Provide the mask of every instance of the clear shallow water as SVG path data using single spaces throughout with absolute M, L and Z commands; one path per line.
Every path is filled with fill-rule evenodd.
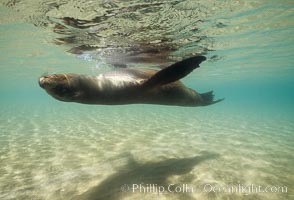
M 293 5 L 289 2 L 276 3 L 271 1 L 261 2 L 236 3 L 225 1 L 219 4 L 215 4 L 209 1 L 201 2 L 202 8 L 191 14 L 187 7 L 192 5 L 194 1 L 187 1 L 174 7 L 167 4 L 146 14 L 152 22 L 156 16 L 167 17 L 171 7 L 180 12 L 177 19 L 187 26 L 186 32 L 170 32 L 172 40 L 179 48 L 171 53 L 180 57 L 190 56 L 192 52 L 204 52 L 210 59 L 182 81 L 200 93 L 213 89 L 217 97 L 225 97 L 226 101 L 212 106 L 199 108 L 190 108 L 142 105 L 116 106 L 91 106 L 58 102 L 47 95 L 37 84 L 38 77 L 47 71 L 51 73 L 68 72 L 96 74 L 112 68 L 107 64 L 101 64 L 97 51 L 83 52 L 91 55 L 91 59 L 84 60 L 74 54 L 64 53 L 69 49 L 82 43 L 99 43 L 100 40 L 86 40 L 80 28 L 71 29 L 70 35 L 80 34 L 81 39 L 72 44 L 65 44 L 58 46 L 52 42 L 64 35 L 52 31 L 52 27 L 43 25 L 37 16 L 63 17 L 67 16 L 90 20 L 97 14 L 89 10 L 71 15 L 63 11 L 75 4 L 63 4 L 58 11 L 45 12 L 44 5 L 28 1 L 14 4 L 10 9 L 1 6 L 1 68 L 0 162 L 0 199 L 201 199 L 291 199 L 293 184 L 293 102 L 294 98 L 293 43 Z M 155 184 L 165 186 L 172 184 L 187 184 L 194 187 L 207 183 L 219 185 L 236 184 L 270 186 L 287 186 L 288 193 L 235 193 L 215 192 L 171 193 L 158 195 L 155 193 L 121 192 L 121 184 Z M 200 31 L 191 35 L 187 35 L 195 24 L 184 18 L 196 15 L 205 22 L 196 25 Z M 200 45 L 216 51 L 208 51 L 199 47 L 198 36 L 207 36 Z M 112 29 L 119 28 L 115 26 L 105 34 L 105 39 L 112 40 Z M 163 34 L 162 27 L 154 27 L 153 33 Z M 127 40 L 132 40 L 134 36 L 143 36 L 140 30 Z M 126 30 L 130 28 L 127 22 L 120 27 Z M 148 34 L 147 39 L 154 40 L 153 34 Z M 116 18 L 109 18 L 111 25 Z M 166 21 L 168 27 L 174 17 L 170 21 Z M 191 42 L 183 42 L 188 38 Z M 120 49 L 125 44 L 119 44 Z M 130 13 L 137 13 L 131 9 Z

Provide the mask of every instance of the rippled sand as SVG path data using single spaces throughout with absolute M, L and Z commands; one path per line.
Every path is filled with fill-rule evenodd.
M 289 118 L 280 116 L 257 116 L 230 114 L 224 110 L 219 109 L 215 111 L 215 107 L 199 108 L 186 108 L 138 105 L 109 107 L 58 103 L 31 107 L 8 107 L 2 108 L 0 126 L 0 199 L 7 199 L 120 199 L 252 199 L 290 199 L 290 189 L 293 185 L 293 144 L 292 146 L 294 128 Z M 218 185 L 230 185 L 234 184 L 270 186 L 287 186 L 288 193 L 252 193 L 247 195 L 243 193 L 207 192 L 201 191 L 157 194 L 156 192 L 122 192 L 120 187 L 126 184 L 131 185 L 142 183 L 166 187 L 170 184 L 186 184 L 192 187 L 201 186 L 207 183 Z

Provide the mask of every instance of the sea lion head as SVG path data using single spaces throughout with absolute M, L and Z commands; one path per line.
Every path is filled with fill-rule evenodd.
M 39 80 L 39 86 L 46 90 L 46 92 L 55 98 L 59 100 L 68 102 L 73 101 L 74 101 L 79 98 L 80 94 L 79 83 L 78 85 L 79 80 L 77 76 L 73 74 L 51 74 L 53 75 L 48 75 L 40 77 Z

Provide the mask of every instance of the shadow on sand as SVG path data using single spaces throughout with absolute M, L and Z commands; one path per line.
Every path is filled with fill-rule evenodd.
M 158 162 L 149 162 L 141 164 L 136 162 L 134 159 L 130 158 L 129 163 L 125 169 L 121 170 L 107 178 L 98 185 L 90 189 L 84 193 L 80 195 L 74 197 L 73 199 L 86 200 L 120 200 L 125 196 L 132 193 L 132 188 L 133 184 L 153 184 L 158 186 L 162 186 L 166 189 L 170 183 L 168 183 L 168 178 L 173 175 L 182 175 L 190 172 L 195 166 L 204 161 L 217 158 L 219 154 L 209 153 L 206 152 L 194 157 L 182 158 L 177 158 L 169 159 Z M 128 185 L 130 190 L 129 192 L 123 192 L 121 188 L 126 185 Z

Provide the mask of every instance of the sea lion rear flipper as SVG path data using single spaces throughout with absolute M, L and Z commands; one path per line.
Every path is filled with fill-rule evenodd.
M 203 101 L 203 106 L 211 105 L 219 102 L 224 100 L 224 98 L 216 100 L 214 100 L 214 98 L 213 91 L 211 91 L 204 93 L 200 94 Z
M 142 86 L 147 87 L 154 87 L 154 86 L 167 84 L 178 80 L 184 77 L 194 70 L 194 69 L 198 68 L 200 63 L 205 60 L 206 60 L 206 57 L 202 56 L 195 56 L 190 58 L 189 58 L 176 63 L 166 68 L 159 71 L 144 83 Z

